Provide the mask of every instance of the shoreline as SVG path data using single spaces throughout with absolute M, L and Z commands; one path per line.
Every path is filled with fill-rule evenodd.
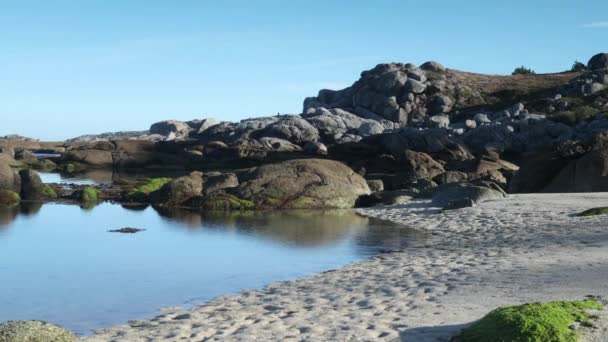
M 82 337 L 82 341 L 147 341 L 151 340 L 176 341 L 192 340 L 197 341 L 325 340 L 348 341 L 446 341 L 465 325 L 479 318 L 498 306 L 535 301 L 579 299 L 587 295 L 608 296 L 608 216 L 576 217 L 571 215 L 608 202 L 608 193 L 585 193 L 581 194 L 540 194 L 510 195 L 507 200 L 484 202 L 477 207 L 445 212 L 429 206 L 429 200 L 415 200 L 403 205 L 357 209 L 356 213 L 404 224 L 430 234 L 425 246 L 408 248 L 401 252 L 382 254 L 333 270 L 296 280 L 272 283 L 261 290 L 245 290 L 238 295 L 218 297 L 203 305 L 190 309 L 166 308 L 161 315 L 149 320 L 131 321 L 126 325 L 97 330 L 95 335 Z

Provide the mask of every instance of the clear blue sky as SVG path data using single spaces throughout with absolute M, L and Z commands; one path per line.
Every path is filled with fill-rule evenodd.
M 63 139 L 86 133 L 145 129 L 158 120 L 212 117 L 224 120 L 236 120 L 251 116 L 300 112 L 304 97 L 315 95 L 320 88 L 343 88 L 356 80 L 360 72 L 378 63 L 395 61 L 421 63 L 427 60 L 437 60 L 451 68 L 488 73 L 507 73 L 522 64 L 541 72 L 561 71 L 569 67 L 576 58 L 585 63 L 592 54 L 608 50 L 608 0 L 441 1 L 353 0 L 346 1 L 224 0 L 207 1 L 105 0 L 0 0 L 0 135 L 14 133 L 45 139 Z

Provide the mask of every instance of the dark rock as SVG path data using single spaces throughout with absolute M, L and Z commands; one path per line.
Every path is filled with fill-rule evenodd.
M 45 192 L 45 187 L 38 173 L 31 169 L 28 169 L 19 171 L 19 175 L 21 179 L 21 190 L 20 194 L 22 199 L 31 200 L 37 200 L 42 199 L 46 197 Z
M 594 55 L 588 62 L 588 68 L 591 70 L 604 69 L 608 68 L 608 53 L 601 53 Z
M 328 149 L 326 145 L 322 143 L 318 142 L 309 142 L 304 145 L 303 151 L 308 154 L 315 155 L 323 156 L 328 154 Z
M 125 227 L 123 228 L 111 230 L 108 230 L 108 232 L 119 233 L 128 234 L 132 234 L 140 232 L 147 230 L 145 229 L 129 227 Z
M 568 163 L 550 182 L 543 190 L 543 192 L 603 192 L 608 191 L 608 149 L 598 149 L 590 152 L 579 158 Z
M 443 210 L 453 210 L 476 206 L 475 205 L 475 201 L 473 199 L 469 198 L 462 198 L 464 199 L 459 199 L 453 200 L 447 203 L 447 205 L 443 207 Z
M 465 183 L 451 183 L 441 185 L 438 187 L 432 199 L 434 205 L 441 207 L 446 207 L 451 201 L 460 201 L 469 199 L 476 203 L 478 203 L 489 200 L 496 200 L 503 199 L 506 197 L 504 193 L 493 188 L 482 186 Z

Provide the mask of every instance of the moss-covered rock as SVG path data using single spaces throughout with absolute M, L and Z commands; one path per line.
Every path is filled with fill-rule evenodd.
M 57 194 L 55 190 L 48 184 L 44 184 L 43 189 L 43 196 L 48 199 L 56 198 L 57 196 Z
M 200 196 L 203 190 L 203 173 L 195 171 L 190 174 L 191 175 L 175 178 L 163 186 L 157 191 L 151 193 L 150 198 L 152 202 L 158 205 L 169 206 L 179 206 L 193 197 Z
M 604 215 L 608 214 L 608 207 L 600 207 L 596 208 L 593 208 L 582 212 L 576 215 L 579 216 L 584 217 L 589 216 Z
M 148 202 L 149 198 L 148 197 L 150 193 L 157 191 L 172 180 L 172 178 L 147 178 L 138 181 L 135 186 L 126 193 L 125 199 L 130 202 Z
M 69 331 L 56 325 L 41 321 L 9 321 L 0 324 L 0 342 L 73 342 L 77 341 L 76 336 Z
M 100 198 L 100 191 L 92 187 L 87 186 L 82 189 L 76 191 L 73 196 L 77 201 L 78 199 L 81 203 L 90 204 L 94 204 L 98 202 Z
M 461 336 L 461 342 L 499 342 L 503 341 L 526 342 L 576 342 L 580 336 L 569 327 L 575 322 L 587 323 L 590 317 L 585 310 L 602 309 L 602 304 L 595 299 L 590 298 L 582 301 L 561 301 L 541 303 L 532 303 L 516 306 L 502 307 L 494 310 L 465 330 Z
M 19 194 L 13 191 L 7 190 L 0 190 L 0 205 L 2 206 L 6 206 L 10 207 L 15 206 L 19 204 L 21 199 L 20 198 Z

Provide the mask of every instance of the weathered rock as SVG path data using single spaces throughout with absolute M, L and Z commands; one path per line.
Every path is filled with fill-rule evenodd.
M 591 70 L 603 69 L 607 69 L 608 67 L 608 53 L 601 53 L 594 55 L 588 62 L 588 68 Z
M 453 210 L 476 206 L 475 205 L 475 201 L 473 199 L 469 198 L 462 198 L 464 199 L 459 199 L 453 200 L 447 203 L 443 208 L 443 210 Z
M 328 154 L 328 150 L 326 145 L 322 143 L 318 142 L 310 142 L 306 143 L 303 149 L 304 152 L 308 154 L 315 155 L 326 155 Z
M 177 178 L 164 185 L 161 189 L 150 194 L 150 198 L 154 204 L 168 206 L 179 206 L 191 198 L 196 196 L 200 196 L 203 190 L 203 173 L 194 171 L 190 175 Z
M 185 135 L 193 129 L 186 123 L 181 121 L 173 120 L 165 120 L 167 121 L 162 121 L 152 124 L 149 130 L 151 134 L 157 134 L 169 137 L 168 136 L 173 133 L 178 136 L 181 135 Z
M 432 100 L 431 99 L 430 110 L 431 114 L 440 114 L 449 112 L 453 108 L 454 102 L 449 96 L 445 95 L 436 95 L 438 96 L 434 96 Z M 448 123 L 449 125 L 449 120 Z
M 19 171 L 19 175 L 22 183 L 20 195 L 22 199 L 30 200 L 34 200 L 41 199 L 45 197 L 45 189 L 44 184 L 41 179 L 39 175 L 36 171 L 29 169 Z
M 552 179 L 550 183 L 543 189 L 543 192 L 603 192 L 608 191 L 608 149 L 604 148 L 599 150 L 594 150 L 575 160 L 570 162 L 566 167 L 562 169 L 556 177 Z
M 420 94 L 424 92 L 426 88 L 426 85 L 422 82 L 416 80 L 412 78 L 409 78 L 406 83 L 404 87 L 406 91 L 416 94 Z
M 404 204 L 412 200 L 415 195 L 407 190 L 395 190 L 393 191 L 385 191 L 375 192 L 369 195 L 364 195 L 359 198 L 357 202 L 357 207 L 369 207 L 377 205 L 397 205 Z
M 212 118 L 208 118 L 200 121 L 200 125 L 198 125 L 198 129 L 197 133 L 200 134 L 204 133 L 206 130 L 220 123 L 220 122 Z
M 440 207 L 446 207 L 451 201 L 461 201 L 469 199 L 476 203 L 485 202 L 483 201 L 504 199 L 506 197 L 504 193 L 493 188 L 482 186 L 465 183 L 452 183 L 440 185 L 432 198 L 433 204 Z
M 251 136 L 256 138 L 267 137 L 272 137 L 286 140 L 298 144 L 310 141 L 319 141 L 319 133 L 317 129 L 306 120 L 299 116 L 295 115 L 286 115 L 284 116 L 280 116 L 277 120 L 251 135 Z
M 429 123 L 431 127 L 443 128 L 447 128 L 450 124 L 450 120 L 448 116 L 446 115 L 436 115 L 429 117 Z
M 230 191 L 238 198 L 251 201 L 259 208 L 309 209 L 332 208 L 352 208 L 359 196 L 371 193 L 365 180 L 351 169 L 342 163 L 330 160 L 312 159 L 303 159 L 265 165 L 247 170 L 239 176 L 240 186 Z
M 413 181 L 423 178 L 430 179 L 445 172 L 444 167 L 427 154 L 422 152 L 417 152 L 410 150 L 406 150 L 397 156 L 397 160 L 400 164 L 405 172 L 411 175 Z
M 92 150 L 75 150 L 67 151 L 63 156 L 63 160 L 67 162 L 75 162 L 87 164 L 96 167 L 111 167 L 113 164 L 113 156 L 111 151 L 91 149 Z
M 234 188 L 238 186 L 239 182 L 236 174 L 232 173 L 221 173 L 216 175 L 212 175 L 204 174 L 203 178 L 204 180 L 203 190 L 205 195 L 209 194 L 213 192 L 230 188 Z
M 430 61 L 423 63 L 420 67 L 420 69 L 430 71 L 437 72 L 441 72 L 446 71 L 446 69 L 442 64 L 435 61 Z
M 0 324 L 0 342 L 76 342 L 77 340 L 76 336 L 67 330 L 58 326 L 42 321 L 8 321 Z
M 536 154 L 526 156 L 521 163 L 520 168 L 509 182 L 508 188 L 510 193 L 532 193 L 542 191 L 561 170 L 569 162 L 558 153 L 554 152 L 541 152 Z
M 372 193 L 382 191 L 384 190 L 384 184 L 382 180 L 380 179 L 374 179 L 372 180 L 367 180 L 367 183 Z
M 21 183 L 19 175 L 9 166 L 9 159 L 13 159 L 8 157 L 4 158 L 0 158 L 0 190 L 8 190 L 13 191 L 18 193 L 21 187 Z
M 37 161 L 37 159 L 30 150 L 26 150 L 24 149 L 15 152 L 15 159 L 26 163 L 32 163 Z
M 439 175 L 433 178 L 433 180 L 439 184 L 450 183 L 460 183 L 467 182 L 470 178 L 468 174 L 463 172 L 457 171 L 446 171 L 446 172 Z

